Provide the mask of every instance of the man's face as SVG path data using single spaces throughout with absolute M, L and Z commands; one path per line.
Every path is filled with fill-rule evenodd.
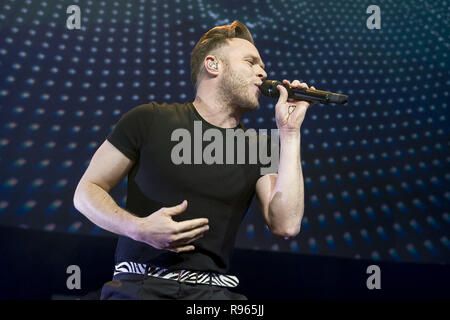
M 225 59 L 224 64 L 224 70 L 221 76 L 219 85 L 222 97 L 226 102 L 244 109 L 248 109 L 252 110 L 257 108 L 259 104 L 258 100 L 260 93 L 259 86 L 267 76 L 264 70 L 264 65 L 257 50 L 253 44 L 246 40 L 238 38 L 232 38 L 227 45 L 223 47 Z

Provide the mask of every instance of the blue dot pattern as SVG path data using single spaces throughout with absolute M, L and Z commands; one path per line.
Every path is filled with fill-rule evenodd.
M 193 89 L 189 79 L 190 52 L 201 35 L 213 26 L 227 24 L 237 19 L 249 26 L 271 79 L 297 79 L 319 89 L 347 94 L 351 97 L 346 105 L 316 105 L 309 110 L 302 126 L 302 163 L 305 186 L 305 211 L 300 235 L 287 241 L 272 236 L 260 217 L 254 201 L 245 218 L 237 240 L 237 246 L 243 248 L 380 260 L 449 263 L 450 198 L 448 97 L 449 93 L 449 14 L 447 1 L 375 1 L 381 10 L 381 30 L 366 28 L 368 1 L 362 1 L 223 1 L 182 0 L 167 1 L 4 1 L 0 5 L 0 162 L 1 166 L 0 224 L 60 232 L 110 235 L 92 224 L 73 207 L 73 192 L 93 154 L 122 115 L 133 107 L 149 101 L 168 102 L 193 100 Z M 246 127 L 275 129 L 274 109 L 275 101 L 262 96 L 260 108 L 243 118 Z M 78 4 L 81 10 L 81 30 L 66 29 L 67 6 Z M 111 192 L 118 205 L 126 205 L 126 179 Z

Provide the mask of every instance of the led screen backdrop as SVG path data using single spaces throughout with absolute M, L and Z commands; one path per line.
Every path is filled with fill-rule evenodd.
M 265 227 L 254 202 L 243 222 L 237 241 L 237 247 L 359 258 L 440 263 L 450 263 L 449 162 L 448 102 L 449 98 L 449 10 L 447 1 L 230 1 L 30 1 L 5 0 L 0 3 L 0 162 L 1 166 L 0 197 L 0 224 L 58 232 L 110 235 L 96 227 L 75 210 L 72 202 L 73 192 L 91 157 L 123 114 L 135 106 L 151 101 L 166 102 L 193 100 L 193 89 L 189 79 L 190 52 L 201 35 L 214 26 L 229 23 L 237 19 L 247 24 L 268 70 L 269 79 L 298 79 L 320 89 L 350 95 L 347 105 L 317 105 L 310 109 L 302 126 L 302 162 L 305 181 L 305 212 L 300 235 L 288 241 L 271 236 Z M 249 128 L 274 128 L 274 101 L 263 96 L 259 109 L 244 116 L 243 121 Z M 81 12 L 81 30 L 69 30 L 66 26 L 69 5 L 79 5 Z M 381 29 L 368 29 L 369 5 L 380 6 Z M 111 192 L 118 203 L 125 205 L 126 179 Z

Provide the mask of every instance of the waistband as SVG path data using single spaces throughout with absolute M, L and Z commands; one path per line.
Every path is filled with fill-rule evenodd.
M 224 287 L 236 287 L 239 283 L 238 277 L 231 275 L 226 275 L 214 273 L 197 271 L 183 270 L 170 271 L 167 269 L 156 266 L 132 262 L 122 262 L 115 265 L 114 276 L 123 273 L 129 273 L 145 275 L 164 279 L 173 280 L 181 283 L 202 284 L 219 286 Z

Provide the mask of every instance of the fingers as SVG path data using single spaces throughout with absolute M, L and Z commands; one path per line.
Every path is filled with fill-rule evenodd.
M 296 80 L 294 80 L 291 85 L 293 87 L 304 88 L 308 89 L 308 85 L 305 83 L 300 83 L 300 81 Z
M 187 251 L 196 250 L 195 249 L 194 245 L 188 246 L 187 245 L 203 237 L 204 236 L 204 232 L 208 230 L 210 228 L 207 226 L 205 227 L 188 232 L 174 236 L 173 239 L 177 239 L 173 241 L 172 241 L 168 247 L 167 246 L 167 250 L 174 252 L 183 252 Z
M 305 83 L 300 83 L 300 81 L 298 80 L 294 80 L 291 84 L 288 80 L 284 79 L 283 82 L 283 83 L 288 85 L 292 87 L 308 88 L 308 85 Z M 312 86 L 311 88 L 313 88 Z
M 193 229 L 185 232 L 181 232 L 176 234 L 172 236 L 172 241 L 177 241 L 188 238 L 193 238 L 201 234 L 202 234 L 208 230 L 209 230 L 209 226 L 208 225 L 204 225 L 204 226 Z
M 178 253 L 183 252 L 191 251 L 195 250 L 195 247 L 192 245 L 187 245 L 189 246 L 185 246 L 176 248 L 168 249 L 170 251 Z
M 286 103 L 288 97 L 288 93 L 286 88 L 284 86 L 280 85 L 278 85 L 277 88 L 278 89 L 280 93 L 279 98 L 277 104 L 282 103 Z
M 295 99 L 291 98 L 288 99 L 288 95 L 287 90 L 283 90 L 285 91 L 282 90 L 285 89 L 283 86 L 279 86 L 277 87 L 280 92 L 280 96 L 279 99 L 277 103 L 281 103 L 292 102 L 296 101 Z M 289 81 L 285 79 L 282 82 L 282 83 L 291 87 L 292 88 L 304 88 L 308 89 L 308 85 L 306 83 L 302 83 L 298 80 L 294 80 L 292 83 Z M 284 91 L 286 92 L 286 97 L 283 95 Z M 313 88 L 315 87 L 310 87 Z
M 177 223 L 177 228 L 176 232 L 182 232 L 188 230 L 205 225 L 209 222 L 207 218 L 199 218 L 197 219 L 193 219 L 184 221 Z M 163 208 L 162 208 L 164 213 L 169 216 L 174 216 L 179 214 L 185 211 L 188 203 L 185 199 L 181 204 L 173 207 Z
M 176 225 L 176 232 L 179 233 L 192 230 L 192 229 L 202 227 L 208 224 L 209 220 L 206 218 L 198 218 L 196 219 L 186 220 L 181 222 L 177 222 Z
M 189 244 L 201 238 L 206 231 L 209 230 L 209 220 L 206 218 L 201 218 L 186 220 L 179 222 L 174 221 L 172 217 L 186 211 L 188 203 L 185 199 L 183 202 L 176 206 L 170 207 L 164 207 L 145 218 L 142 218 L 142 224 L 140 224 L 139 241 L 143 242 L 157 249 L 162 249 L 177 252 L 181 252 L 195 250 L 194 246 Z
M 187 200 L 184 200 L 182 203 L 176 206 L 172 207 L 164 208 L 165 209 L 164 212 L 170 216 L 178 215 L 179 214 L 185 211 L 187 207 Z
M 189 244 L 203 237 L 205 235 L 202 233 L 196 236 L 191 238 L 181 239 L 177 241 L 171 242 L 168 247 L 170 249 L 185 245 Z

